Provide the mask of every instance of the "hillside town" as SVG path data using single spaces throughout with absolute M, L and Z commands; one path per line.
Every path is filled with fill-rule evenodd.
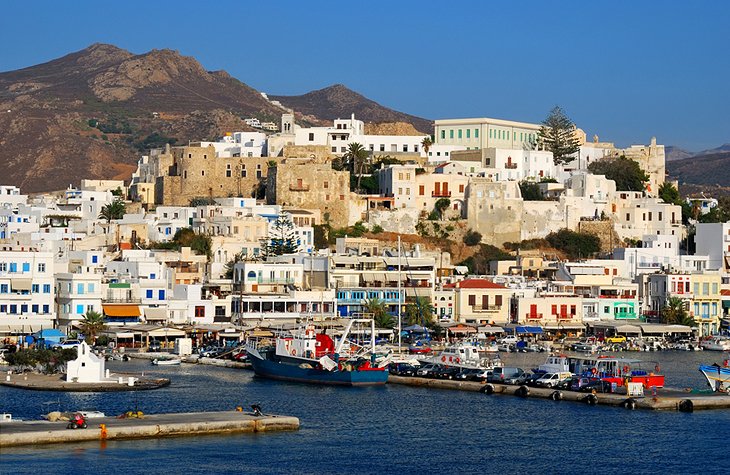
M 324 127 L 300 127 L 293 112 L 282 115 L 280 124 L 247 119 L 256 132 L 232 131 L 216 141 L 151 149 L 128 180 L 87 180 L 60 192 L 28 194 L 16 186 L 0 186 L 0 337 L 5 343 L 28 345 L 47 328 L 76 336 L 88 318 L 103 317 L 103 336 L 118 347 L 144 347 L 162 336 L 189 336 L 199 345 L 202 338 L 241 338 L 248 332 L 304 321 L 346 319 L 366 314 L 375 316 L 379 328 L 391 339 L 406 326 L 420 326 L 454 335 L 489 335 L 517 329 L 547 336 L 613 335 L 700 338 L 727 332 L 730 321 L 730 222 L 709 222 L 700 218 L 717 206 L 717 200 L 666 199 L 678 186 L 666 180 L 664 147 L 651 137 L 648 143 L 621 148 L 572 126 L 568 141 L 576 146 L 566 155 L 558 157 L 545 139 L 545 125 L 489 118 L 435 120 L 433 135 L 367 135 L 364 122 L 353 115 Z M 639 189 L 599 172 L 603 163 L 634 164 L 642 176 Z

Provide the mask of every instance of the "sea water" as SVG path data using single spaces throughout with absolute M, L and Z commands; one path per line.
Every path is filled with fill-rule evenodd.
M 108 393 L 62 393 L 29 391 L 0 387 L 0 412 L 10 412 L 17 418 L 34 419 L 51 410 L 97 409 L 110 415 L 136 409 L 149 413 L 228 410 L 257 403 L 267 412 L 300 417 L 301 429 L 295 432 L 201 436 L 148 440 L 93 442 L 7 449 L 0 450 L 0 473 L 101 473 L 146 474 L 169 473 L 298 473 L 327 474 L 356 473 L 663 473 L 726 473 L 730 438 L 730 410 L 691 413 L 636 411 L 610 407 L 486 395 L 478 393 L 389 385 L 373 388 L 341 388 L 277 382 L 254 377 L 250 371 L 198 365 L 153 368 L 147 361 L 110 362 L 111 369 L 172 378 L 170 387 L 151 391 Z M 696 366 L 701 362 L 712 363 L 715 353 L 627 353 L 620 356 L 652 360 L 649 364 L 660 364 L 669 386 L 702 388 L 706 385 Z M 506 364 L 530 368 L 545 359 L 543 354 L 503 354 Z

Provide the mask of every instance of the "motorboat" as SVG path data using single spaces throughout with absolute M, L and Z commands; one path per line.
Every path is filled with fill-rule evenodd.
M 720 336 L 713 336 L 708 338 L 701 341 L 700 345 L 704 350 L 717 351 L 725 351 L 730 352 L 730 337 Z
M 446 346 L 440 354 L 429 357 L 419 358 L 422 362 L 462 368 L 492 369 L 503 365 L 498 355 L 494 354 L 485 357 L 480 354 L 482 348 L 480 345 L 470 342 L 462 342 Z
M 726 392 L 730 394 L 730 359 L 729 361 L 730 355 L 727 354 L 722 364 L 705 365 L 701 365 L 699 369 L 707 380 L 709 386 L 716 392 Z
M 180 365 L 182 361 L 181 358 L 172 358 L 160 359 L 156 358 L 152 360 L 152 365 L 165 366 Z

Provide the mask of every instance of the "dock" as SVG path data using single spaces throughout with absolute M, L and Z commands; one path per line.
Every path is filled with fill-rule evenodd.
M 299 419 L 295 417 L 275 415 L 257 415 L 238 411 L 175 413 L 146 415 L 142 418 L 132 418 L 122 419 L 110 417 L 87 419 L 88 429 L 67 429 L 67 422 L 29 421 L 8 422 L 0 424 L 0 448 L 17 446 L 62 443 L 127 439 L 153 438 L 215 434 L 254 433 L 298 430 L 300 425 Z
M 159 389 L 170 385 L 170 379 L 166 378 L 145 377 L 137 374 L 113 373 L 114 377 L 104 381 L 87 383 L 79 382 L 67 382 L 64 375 L 56 374 L 47 375 L 36 373 L 26 373 L 22 374 L 6 375 L 4 379 L 0 380 L 0 385 L 20 389 L 42 391 L 81 392 L 107 392 L 130 391 Z
M 686 392 L 679 390 L 659 390 L 657 396 L 648 395 L 643 397 L 629 397 L 625 394 L 615 393 L 587 393 L 556 389 L 477 382 L 429 379 L 417 377 L 406 377 L 391 375 L 388 380 L 388 384 L 398 384 L 439 389 L 481 392 L 490 395 L 545 399 L 555 401 L 566 401 L 582 403 L 592 405 L 601 405 L 637 409 L 689 412 L 697 410 L 724 409 L 730 409 L 730 395 L 697 393 Z

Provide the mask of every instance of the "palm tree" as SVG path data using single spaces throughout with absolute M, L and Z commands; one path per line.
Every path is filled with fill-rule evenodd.
M 365 301 L 364 305 L 363 305 L 365 312 L 372 314 L 372 317 L 375 322 L 377 328 L 382 328 L 391 329 L 395 326 L 395 322 L 392 316 L 387 313 L 385 302 L 377 298 L 372 298 Z
M 427 157 L 430 149 L 433 144 L 433 142 L 430 136 L 427 136 L 422 140 L 421 145 Z
M 351 169 L 351 173 L 357 175 L 357 182 L 356 191 L 360 192 L 360 185 L 362 177 L 363 168 L 368 157 L 369 153 L 362 145 L 356 142 L 353 142 L 348 145 L 348 149 L 343 158 L 349 165 Z
M 110 223 L 112 219 L 121 219 L 126 212 L 126 208 L 124 202 L 119 199 L 115 199 L 113 202 L 106 205 L 101 208 L 101 211 L 98 217 L 99 219 L 103 219 Z
M 684 302 L 680 297 L 672 296 L 667 301 L 667 303 L 662 310 L 662 321 L 667 324 L 675 324 L 693 327 L 697 326 L 697 324 L 693 317 L 688 312 Z
M 428 297 L 416 297 L 415 301 L 407 305 L 405 309 L 405 315 L 407 323 L 410 325 L 418 324 L 422 326 L 431 326 L 434 322 L 434 310 Z
M 105 329 L 105 324 L 103 315 L 90 309 L 85 315 L 84 318 L 80 323 L 80 328 L 85 337 L 85 342 L 93 344 L 98 334 Z

